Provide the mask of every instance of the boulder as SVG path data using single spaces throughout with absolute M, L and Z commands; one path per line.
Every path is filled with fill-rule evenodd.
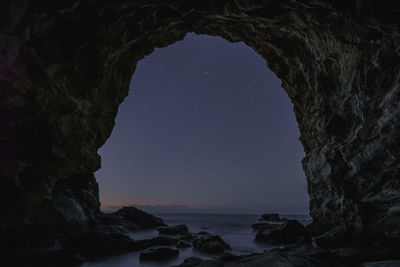
M 112 214 L 123 220 L 136 224 L 140 229 L 155 228 L 161 226 L 166 226 L 166 225 L 161 218 L 157 217 L 134 207 L 124 207 L 119 210 L 113 213 Z
M 166 246 L 158 246 L 154 247 L 151 247 L 142 252 L 139 257 L 140 261 L 158 261 L 168 259 L 175 257 L 179 254 L 179 250 L 170 248 Z
M 276 227 L 280 225 L 280 224 L 264 223 L 255 223 L 257 224 L 253 224 L 252 227 L 254 231 L 268 230 Z
M 157 228 L 160 235 L 183 235 L 188 234 L 188 227 L 185 225 L 177 225 L 173 226 L 162 226 Z
M 191 247 L 192 245 L 186 241 L 182 240 L 180 240 L 176 245 L 176 247 L 180 248 L 184 248 Z
M 312 240 L 308 231 L 303 225 L 296 220 L 289 220 L 282 224 L 278 226 L 271 229 L 266 229 L 261 231 L 257 233 L 255 240 L 259 242 L 264 242 L 274 244 L 278 244 L 282 245 L 289 244 L 308 244 L 312 242 Z
M 223 253 L 226 249 L 230 249 L 231 248 L 220 236 L 216 235 L 208 235 L 204 236 L 201 236 L 196 238 L 193 243 L 193 246 L 201 252 L 205 253 L 218 254 Z
M 279 215 L 279 214 L 274 213 L 270 213 L 268 214 L 263 214 L 259 220 L 262 221 L 280 221 L 282 220 Z

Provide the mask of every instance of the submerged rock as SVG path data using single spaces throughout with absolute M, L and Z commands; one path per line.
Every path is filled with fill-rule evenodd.
M 175 257 L 179 254 L 179 250 L 170 248 L 166 246 L 158 246 L 154 247 L 151 247 L 142 252 L 139 257 L 140 261 L 156 261 L 163 260 Z
M 261 231 L 257 233 L 255 240 L 259 242 L 264 242 L 274 244 L 295 244 L 293 243 L 300 244 L 311 243 L 312 240 L 310 236 L 308 231 L 302 224 L 295 220 L 288 220 L 288 221 L 276 227 L 270 229 L 266 229 Z
M 196 238 L 193 243 L 193 246 L 201 252 L 214 254 L 218 254 L 222 253 L 227 249 L 231 249 L 230 245 L 225 242 L 220 236 L 216 235 L 207 235 L 205 236 L 201 236 Z
M 166 235 L 183 235 L 188 234 L 188 227 L 185 225 L 176 225 L 174 226 L 162 226 L 157 228 L 159 234 Z

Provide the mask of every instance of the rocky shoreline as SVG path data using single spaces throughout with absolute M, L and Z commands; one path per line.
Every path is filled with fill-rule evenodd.
M 273 216 L 263 215 L 258 223 L 252 225 L 255 235 L 254 242 L 276 245 L 273 249 L 268 249 L 261 253 L 244 255 L 236 255 L 231 253 L 230 245 L 219 236 L 203 231 L 196 233 L 191 233 L 186 225 L 167 226 L 162 219 L 132 207 L 125 207 L 113 213 L 102 213 L 98 225 L 92 229 L 82 230 L 70 229 L 69 233 L 58 240 L 59 246 L 49 246 L 38 249 L 7 251 L 6 257 L 1 258 L 1 266 L 32 266 L 33 262 L 37 266 L 77 266 L 89 261 L 99 260 L 108 257 L 136 251 L 140 251 L 140 261 L 160 261 L 176 257 L 183 248 L 191 247 L 205 255 L 213 255 L 213 260 L 190 257 L 178 266 L 183 267 L 218 266 L 307 266 L 350 266 L 359 265 L 366 262 L 384 260 L 393 260 L 399 249 L 394 246 L 388 250 L 390 243 L 382 244 L 376 244 L 375 248 L 350 247 L 330 248 L 319 246 L 312 242 L 311 232 L 307 228 L 297 221 Z M 129 231 L 138 229 L 158 229 L 159 236 L 153 238 L 140 240 L 134 240 L 126 235 Z

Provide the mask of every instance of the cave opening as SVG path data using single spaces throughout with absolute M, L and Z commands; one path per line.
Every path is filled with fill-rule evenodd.
M 265 59 L 244 43 L 231 43 L 220 37 L 188 33 L 184 39 L 165 48 L 156 49 L 153 53 L 140 61 L 132 78 L 129 95 L 120 106 L 111 137 L 99 151 L 102 158 L 102 168 L 95 173 L 100 189 L 100 199 L 103 210 L 114 210 L 122 206 L 133 205 L 151 212 L 252 213 L 275 212 L 283 214 L 308 214 L 308 197 L 306 180 L 301 163 L 304 153 L 299 137 L 299 131 L 293 110 L 293 106 L 275 74 L 267 67 Z

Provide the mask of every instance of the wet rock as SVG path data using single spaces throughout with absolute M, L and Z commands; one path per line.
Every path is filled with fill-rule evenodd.
M 193 246 L 201 252 L 205 253 L 218 254 L 223 253 L 226 249 L 230 249 L 230 247 L 220 236 L 216 235 L 204 235 L 206 236 L 201 236 L 196 238 L 193 243 Z
M 158 246 L 154 247 L 151 247 L 142 252 L 139 257 L 140 261 L 158 261 L 168 259 L 175 257 L 179 254 L 179 250 L 170 248 L 166 246 Z
M 186 241 L 182 240 L 181 240 L 175 245 L 179 248 L 184 248 L 191 247 L 192 245 Z
M 186 259 L 185 259 L 183 263 L 179 265 L 175 266 L 171 266 L 174 267 L 223 267 L 223 264 L 220 262 L 213 260 L 206 260 L 195 257 L 191 257 Z
M 145 212 L 141 210 L 134 207 L 125 207 L 111 214 L 113 215 L 136 225 L 141 229 L 154 228 L 161 226 L 166 226 L 162 219 L 151 214 Z
M 302 224 L 295 220 L 290 220 L 280 225 L 270 229 L 263 230 L 257 233 L 255 240 L 259 242 L 264 242 L 274 244 L 291 244 L 295 243 L 298 244 L 311 243 L 311 238 L 308 231 Z
M 158 246 L 168 246 L 175 245 L 177 244 L 179 240 L 175 238 L 172 238 L 163 236 L 159 236 L 149 239 L 139 240 L 135 240 L 134 245 L 135 250 L 143 250 L 151 247 Z
M 269 213 L 271 214 L 263 214 L 260 219 L 260 221 L 281 221 L 281 219 L 279 215 L 280 214 L 273 213 Z
M 188 234 L 188 227 L 185 225 L 176 225 L 174 226 L 166 226 L 158 227 L 157 229 L 159 233 L 159 234 L 166 235 L 183 235 Z

